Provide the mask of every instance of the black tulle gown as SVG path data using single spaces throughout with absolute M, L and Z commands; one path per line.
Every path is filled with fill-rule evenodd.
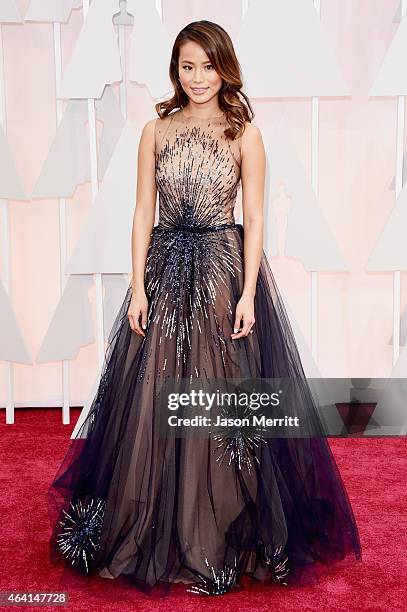
M 50 545 L 51 560 L 88 577 L 104 572 L 127 581 L 147 594 L 168 594 L 171 584 L 183 582 L 191 593 L 220 594 L 242 586 L 246 580 L 288 585 L 317 579 L 319 569 L 346 558 L 361 560 L 361 545 L 351 505 L 333 456 L 319 422 L 316 406 L 308 386 L 292 331 L 267 258 L 262 254 L 255 296 L 255 324 L 249 336 L 232 341 L 235 307 L 243 288 L 243 227 L 234 221 L 234 206 L 240 183 L 240 138 L 232 141 L 225 136 L 226 120 L 223 114 L 205 120 L 177 111 L 155 122 L 156 182 L 159 195 L 159 221 L 152 231 L 145 271 L 145 285 L 149 306 L 145 338 L 132 331 L 127 316 L 132 291 L 130 285 L 111 330 L 99 388 L 84 423 L 71 445 L 48 491 L 48 508 L 53 530 Z M 293 383 L 292 410 L 313 435 L 266 438 L 229 430 L 220 441 L 212 436 L 163 436 L 160 391 L 169 383 L 237 379 L 275 379 L 280 377 Z

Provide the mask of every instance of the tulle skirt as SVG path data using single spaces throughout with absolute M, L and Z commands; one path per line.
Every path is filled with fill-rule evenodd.
M 210 228 L 173 228 L 154 226 L 146 262 L 145 285 L 149 306 L 145 338 L 132 331 L 127 316 L 133 289 L 129 286 L 110 333 L 99 387 L 90 409 L 49 488 L 47 499 L 52 529 L 50 552 L 52 562 L 64 564 L 69 571 L 89 576 L 100 571 L 122 578 L 149 595 L 167 595 L 172 584 L 182 581 L 191 592 L 217 595 L 239 587 L 241 577 L 288 586 L 316 580 L 320 568 L 349 557 L 361 561 L 361 548 L 357 527 L 348 496 L 329 446 L 302 367 L 294 336 L 264 251 L 261 258 L 254 303 L 255 322 L 252 333 L 235 341 L 230 338 L 234 325 L 235 308 L 243 289 L 244 227 L 233 223 Z M 223 435 L 163 435 L 163 388 L 183 382 L 270 379 L 290 380 L 291 413 L 300 418 L 306 435 L 264 436 L 230 427 Z

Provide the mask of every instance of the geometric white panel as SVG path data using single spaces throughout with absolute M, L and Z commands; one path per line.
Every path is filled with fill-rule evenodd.
M 245 91 L 251 97 L 259 98 L 278 97 L 343 96 L 349 95 L 349 89 L 343 77 L 311 0 L 259 0 L 250 2 L 235 46 L 245 79 Z
M 91 4 L 81 31 L 57 93 L 57 98 L 101 98 L 105 85 L 122 81 L 123 77 L 116 32 L 113 21 L 119 10 L 119 0 L 95 1 Z M 135 17 L 131 41 L 131 50 L 130 79 L 141 84 L 146 84 L 152 97 L 162 97 L 172 89 L 168 74 L 168 62 L 170 58 L 171 42 L 154 3 L 137 0 L 128 0 L 126 7 L 127 13 Z
M 21 180 L 17 172 L 15 164 L 10 152 L 9 144 L 3 130 L 0 124 L 0 199 L 28 200 Z
M 274 127 L 270 136 L 264 137 L 266 142 L 268 169 L 269 193 L 275 195 L 279 193 L 284 184 L 288 210 L 285 211 L 285 223 L 279 222 L 282 213 L 277 214 L 278 198 L 274 199 L 272 203 L 267 203 L 267 217 L 266 232 L 270 239 L 266 242 L 272 246 L 267 249 L 270 256 L 280 255 L 278 246 L 282 247 L 285 255 L 300 260 L 307 271 L 323 271 L 344 270 L 346 267 L 333 233 L 329 227 L 314 191 L 307 179 L 304 167 L 289 137 L 289 128 L 283 120 Z
M 0 23 L 18 23 L 23 22 L 19 11 L 16 5 L 15 0 L 2 0 L 0 6 Z
M 94 336 L 91 306 L 89 300 L 88 291 L 93 285 L 92 276 L 69 276 L 60 300 L 56 308 L 36 358 L 36 363 L 45 363 L 63 360 L 71 360 L 77 357 L 80 348 L 94 342 Z
M 127 10 L 135 14 L 134 26 L 131 35 L 131 42 L 129 76 L 131 81 L 146 85 L 152 98 L 168 97 L 172 90 L 172 86 L 168 74 L 168 66 L 171 56 L 172 42 L 161 18 L 156 8 L 156 3 L 137 0 L 127 0 Z
M 407 340 L 407 304 L 404 308 L 400 318 L 400 340 L 399 342 L 400 346 L 404 346 L 406 344 Z M 392 334 L 388 342 L 388 346 L 393 344 L 393 336 Z
M 403 185 L 403 187 L 407 180 L 407 153 L 404 153 L 403 156 L 402 168 L 400 172 L 402 176 Z M 396 180 L 394 174 L 389 185 L 389 190 L 395 191 L 396 187 Z
M 407 256 L 406 239 L 407 217 L 407 187 L 404 186 L 394 206 L 369 259 L 366 265 L 366 270 L 371 271 L 400 271 L 407 270 Z
M 93 203 L 87 220 L 66 269 L 66 273 L 73 274 L 114 273 L 130 273 L 132 264 L 131 257 L 131 244 L 132 222 L 135 204 L 135 194 L 137 170 L 137 144 L 140 136 L 130 122 L 126 122 L 116 148 L 113 154 L 98 193 Z
M 300 328 L 288 302 L 284 295 L 280 286 L 279 290 L 293 333 L 298 349 L 304 371 L 314 395 L 323 409 L 319 414 L 324 419 L 329 416 L 329 431 L 340 431 L 341 427 L 340 419 L 335 406 L 335 402 L 339 401 L 341 397 L 345 398 L 349 396 L 349 384 L 347 384 L 345 379 L 337 379 L 334 385 L 332 380 L 327 381 L 323 378 Z M 328 408 L 330 410 L 327 414 Z
M 129 285 L 128 275 L 120 274 L 103 274 L 103 281 L 104 292 L 103 301 L 103 312 L 104 322 L 105 340 L 107 341 L 109 333 L 116 318 L 120 307 L 122 304 Z
M 400 0 L 399 4 L 395 13 L 392 20 L 392 23 L 400 23 L 402 20 L 402 4 L 403 4 L 402 0 Z
M 98 121 L 102 123 L 101 137 L 98 147 L 98 176 L 100 181 L 102 180 L 112 156 L 113 152 L 116 147 L 125 123 L 125 119 L 121 111 L 116 95 L 114 94 L 111 86 L 106 86 L 101 99 L 95 101 L 96 117 Z
M 77 439 L 86 438 L 88 434 L 90 422 L 85 420 L 88 414 L 93 400 L 98 390 L 100 382 L 100 373 L 96 372 L 93 383 L 87 397 L 87 400 L 85 400 L 85 404 L 79 415 L 74 428 L 71 435 L 71 439 Z M 81 429 L 81 436 L 79 436 L 79 432 Z M 86 425 L 83 427 L 81 426 Z
M 302 332 L 281 287 L 279 287 L 279 292 L 281 295 L 282 299 L 293 333 L 299 352 L 304 371 L 307 378 L 320 378 L 321 374 Z
M 86 124 L 88 120 L 88 111 L 86 101 L 78 100 L 70 100 L 67 105 L 32 194 L 32 199 L 42 199 L 59 197 L 72 198 L 77 186 L 90 181 L 90 168 L 89 145 Z M 102 180 L 105 171 L 122 130 L 125 121 L 118 105 L 117 100 L 110 87 L 107 87 L 101 99 L 96 102 L 96 114 L 97 120 L 102 122 L 103 126 L 99 144 L 98 179 Z
M 72 198 L 77 186 L 90 180 L 90 162 L 89 143 L 86 135 L 85 126 L 88 117 L 86 101 L 78 100 L 73 100 L 68 102 L 61 121 L 59 125 L 32 193 L 32 199 L 42 199 L 59 197 L 64 198 Z
M 382 423 L 383 427 L 377 431 L 378 435 L 385 433 L 392 435 L 399 435 L 401 431 L 401 426 L 406 424 L 407 414 L 406 404 L 407 402 L 407 346 L 401 352 L 399 357 L 387 381 L 382 395 L 376 407 L 374 414 L 375 419 Z
M 48 22 L 65 23 L 69 20 L 72 10 L 82 8 L 83 0 L 31 0 L 30 4 L 25 15 L 25 21 L 34 21 L 47 23 Z
M 5 361 L 26 364 L 33 364 L 26 347 L 10 301 L 9 296 L 0 278 L 0 361 Z
M 100 98 L 102 94 L 106 84 L 111 84 L 122 80 L 122 73 L 117 36 L 112 20 L 113 14 L 119 10 L 119 0 L 104 0 L 92 2 L 68 64 L 63 75 L 62 81 L 57 91 L 57 98 Z
M 388 49 L 382 64 L 371 88 L 368 94 L 370 97 L 377 96 L 390 96 L 407 95 L 407 72 L 405 68 L 407 53 L 407 19 L 405 14 L 400 24 Z

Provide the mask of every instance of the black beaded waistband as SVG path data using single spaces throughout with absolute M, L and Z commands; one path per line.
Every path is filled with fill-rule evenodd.
M 239 224 L 235 223 L 225 223 L 220 225 L 212 226 L 165 226 L 159 224 L 153 227 L 153 232 L 159 231 L 160 232 L 166 232 L 199 233 L 203 233 L 214 232 L 229 228 L 239 227 Z

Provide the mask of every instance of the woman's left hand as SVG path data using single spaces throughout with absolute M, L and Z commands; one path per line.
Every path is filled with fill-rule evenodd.
M 233 340 L 248 336 L 249 333 L 253 333 L 251 329 L 255 322 L 254 313 L 254 298 L 242 295 L 236 306 L 236 310 L 234 328 L 234 333 L 230 334 Z M 243 328 L 239 331 L 242 319 L 243 319 Z

